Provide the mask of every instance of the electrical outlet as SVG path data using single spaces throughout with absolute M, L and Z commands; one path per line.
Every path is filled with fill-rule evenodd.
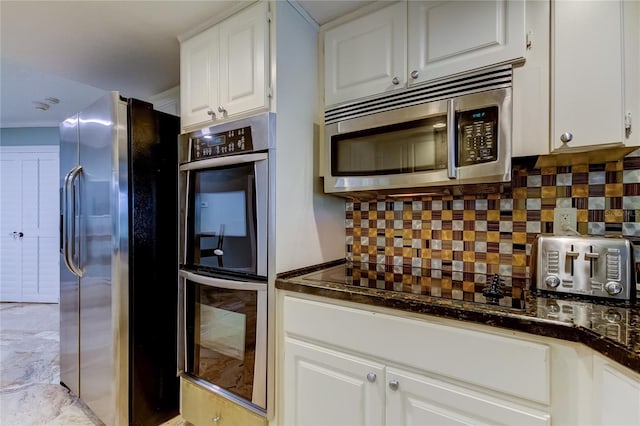
M 554 208 L 554 234 L 559 235 L 573 235 L 577 233 L 577 208 Z

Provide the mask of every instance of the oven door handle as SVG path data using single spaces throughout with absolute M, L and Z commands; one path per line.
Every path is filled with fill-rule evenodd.
M 267 291 L 268 286 L 267 283 L 251 281 L 239 281 L 205 276 L 193 273 L 188 271 L 180 270 L 179 273 L 180 276 L 196 283 L 212 287 L 235 290 L 254 291 Z
M 180 165 L 179 170 L 182 171 L 186 171 L 204 169 L 232 165 L 237 164 L 250 163 L 268 159 L 268 153 L 253 153 L 251 154 L 232 155 L 230 156 L 220 157 L 194 161 Z

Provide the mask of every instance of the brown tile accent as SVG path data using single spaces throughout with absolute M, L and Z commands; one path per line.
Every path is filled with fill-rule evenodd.
M 625 197 L 640 197 L 640 183 L 632 182 L 640 179 L 640 157 L 629 157 L 621 161 L 589 166 L 584 165 L 555 167 L 540 169 L 515 168 L 511 190 L 501 194 L 468 194 L 463 196 L 419 197 L 405 200 L 391 199 L 364 203 L 348 200 L 344 218 L 348 221 L 345 232 L 351 243 L 346 244 L 348 256 L 357 262 L 368 255 L 369 271 L 362 271 L 363 277 L 371 288 L 384 284 L 385 277 L 397 280 L 403 292 L 430 294 L 432 288 L 440 287 L 443 293 L 458 291 L 470 300 L 483 284 L 473 282 L 478 268 L 482 274 L 509 273 L 515 278 L 529 278 L 529 255 L 532 243 L 539 232 L 553 232 L 553 210 L 560 198 L 577 209 L 578 232 L 585 234 L 589 232 L 589 224 L 600 224 L 595 229 L 603 226 L 608 233 L 631 232 L 638 235 L 640 210 L 628 207 L 639 201 Z M 447 278 L 417 277 L 411 273 L 416 265 L 425 270 L 433 269 L 432 260 L 439 262 L 442 270 L 449 274 L 458 273 L 464 274 L 464 280 Z M 571 185 L 558 186 L 558 174 L 570 174 Z M 540 176 L 540 187 L 527 187 L 528 176 Z M 378 255 L 383 255 L 384 272 L 378 272 Z M 639 174 L 626 183 L 621 180 L 630 173 Z M 394 269 L 394 265 L 400 265 L 401 273 Z M 419 225 L 419 229 L 413 229 L 415 220 Z M 589 185 L 589 178 L 598 184 Z

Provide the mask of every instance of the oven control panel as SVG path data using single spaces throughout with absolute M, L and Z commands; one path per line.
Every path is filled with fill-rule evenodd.
M 498 107 L 494 106 L 480 109 L 457 112 L 458 136 L 458 165 L 461 166 L 483 163 L 498 160 L 497 156 L 498 150 Z
M 191 158 L 195 160 L 241 153 L 253 151 L 252 134 L 250 125 L 249 126 L 218 133 L 206 134 L 192 139 L 192 154 Z

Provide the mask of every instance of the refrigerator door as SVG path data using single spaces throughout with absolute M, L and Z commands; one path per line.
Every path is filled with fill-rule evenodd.
M 70 173 L 78 164 L 78 115 L 76 114 L 60 124 L 60 146 L 59 150 L 60 182 L 60 316 L 60 381 L 78 396 L 80 389 L 79 372 L 79 277 L 72 272 L 67 265 L 70 260 L 78 263 L 78 257 L 69 259 L 70 247 L 75 241 L 69 241 L 68 225 L 73 223 L 74 219 L 65 201 L 65 195 L 69 197 L 68 188 L 66 184 Z
M 82 168 L 80 183 L 79 221 L 80 245 L 80 267 L 83 273 L 80 286 L 80 397 L 106 425 L 128 423 L 128 390 L 127 383 L 128 361 L 128 298 L 126 265 L 128 256 L 126 242 L 128 217 L 127 160 L 127 114 L 126 103 L 122 102 L 117 92 L 112 92 L 87 108 L 79 114 L 79 163 Z

